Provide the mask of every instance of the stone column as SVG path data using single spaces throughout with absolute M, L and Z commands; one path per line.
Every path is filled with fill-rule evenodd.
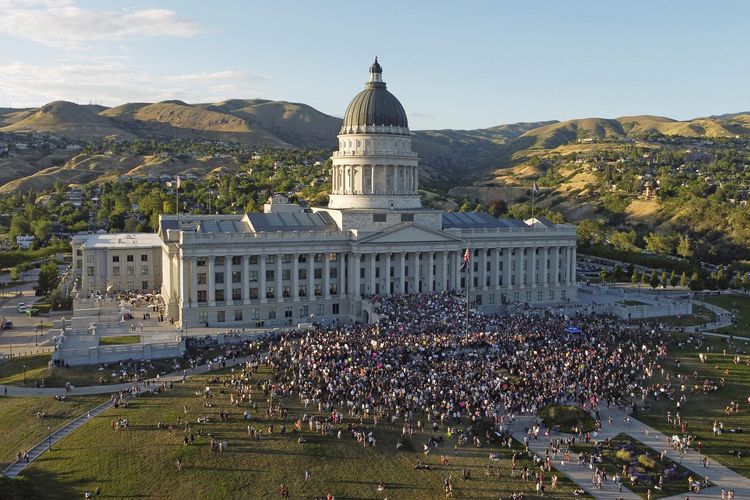
M 299 254 L 295 252 L 292 256 L 291 284 L 291 289 L 293 301 L 299 301 Z
M 529 273 L 530 287 L 536 287 L 536 264 L 537 260 L 536 251 L 536 247 L 530 247 L 529 250 L 530 255 L 529 256 L 529 267 L 530 265 Z
M 197 304 L 197 257 L 193 256 L 194 257 L 190 257 L 190 265 L 191 279 L 190 302 L 191 307 L 195 307 Z
M 499 249 L 495 247 L 491 249 L 490 253 L 491 255 L 491 278 L 490 276 L 491 284 L 490 289 L 494 290 L 498 289 L 499 275 Z
M 576 245 L 570 246 L 571 262 L 570 278 L 569 282 L 571 286 L 575 285 L 576 281 L 576 270 L 577 264 L 576 265 L 577 252 Z
M 284 302 L 283 291 L 283 282 L 282 278 L 283 264 L 283 254 L 276 254 L 276 269 L 275 273 L 276 277 L 276 294 L 275 292 L 277 302 Z
M 391 254 L 392 253 L 388 252 L 384 254 L 385 258 L 384 278 L 385 288 L 383 295 L 387 296 L 390 294 L 391 274 L 390 276 L 391 264 Z
M 259 295 L 261 303 L 267 303 L 266 290 L 267 285 L 266 274 L 266 255 L 258 255 L 259 269 Z
M 512 277 L 511 250 L 513 250 L 509 247 L 505 247 L 503 250 L 504 263 L 503 266 L 503 277 L 504 287 L 510 289 L 512 288 Z
M 463 253 L 461 250 L 452 252 L 453 270 L 453 288 L 457 290 L 461 290 L 461 264 Z
M 411 293 L 415 294 L 419 292 L 419 288 L 420 274 L 419 270 L 420 264 L 419 255 L 420 257 L 420 252 L 410 252 L 413 257 L 413 269 L 412 280 Z
M 351 268 L 353 269 L 352 289 L 350 291 L 350 297 L 359 299 L 361 297 L 360 292 L 360 287 L 361 279 L 360 275 L 361 259 L 361 255 L 357 253 L 353 253 L 351 256 L 352 264 Z
M 405 293 L 406 271 L 406 252 L 400 252 L 399 254 L 398 291 L 399 293 L 403 294 Z
M 448 266 L 448 251 L 444 250 L 439 253 L 440 257 L 439 278 L 439 284 L 437 288 L 440 291 L 449 291 Z
M 549 282 L 547 262 L 548 262 L 548 246 L 543 246 L 542 249 L 542 257 L 540 265 L 541 267 L 541 283 L 543 287 L 547 286 Z
M 515 260 L 516 268 L 516 286 L 520 288 L 524 286 L 523 277 L 524 270 L 523 267 L 524 261 L 523 248 L 519 247 L 515 248 L 516 252 Z
M 216 305 L 215 300 L 215 257 L 210 255 L 207 259 L 207 279 L 208 289 L 207 293 L 208 297 L 208 305 L 213 308 Z
M 307 256 L 307 296 L 309 300 L 316 300 L 314 284 L 314 265 L 315 253 L 309 253 Z
M 371 253 L 367 254 L 368 262 L 369 276 L 367 285 L 366 289 L 370 295 L 374 295 L 376 290 L 376 286 L 377 280 L 376 276 L 377 260 L 377 253 Z
M 426 292 L 430 292 L 434 291 L 433 283 L 434 279 L 433 267 L 434 265 L 434 252 L 430 251 L 427 254 L 428 258 L 427 259 L 427 269 L 426 278 L 427 280 L 426 287 L 423 287 Z
M 242 294 L 243 304 L 247 305 L 250 303 L 249 294 L 249 255 L 242 255 L 242 273 L 241 278 Z
M 371 181 L 370 192 L 371 194 L 375 194 L 376 185 L 375 182 L 375 176 L 376 174 L 375 165 L 371 165 Z
M 487 287 L 487 250 L 486 248 L 479 248 L 479 283 L 478 289 L 486 289 Z
M 346 295 L 346 281 L 347 277 L 346 268 L 347 263 L 346 260 L 346 252 L 338 252 L 338 294 L 339 298 L 344 298 Z
M 323 278 L 323 297 L 327 300 L 331 298 L 330 289 L 330 253 L 323 253 L 323 272 L 322 270 Z
M 225 305 L 233 305 L 232 294 L 232 257 L 228 254 L 225 258 L 225 275 L 224 279 L 225 299 Z
M 551 268 L 552 276 L 551 283 L 556 286 L 559 284 L 559 260 L 560 256 L 559 253 L 560 246 L 552 246 L 552 257 Z

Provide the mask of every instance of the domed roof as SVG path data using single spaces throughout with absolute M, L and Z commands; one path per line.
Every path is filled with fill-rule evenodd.
M 367 126 L 393 126 L 408 129 L 408 120 L 403 107 L 396 97 L 386 89 L 386 84 L 381 79 L 382 69 L 376 58 L 370 69 L 370 79 L 367 83 L 364 90 L 355 96 L 347 108 L 344 117 L 342 132 L 351 128 Z

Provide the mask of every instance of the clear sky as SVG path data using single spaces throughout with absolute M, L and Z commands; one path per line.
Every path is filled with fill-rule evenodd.
M 303 102 L 331 115 L 341 116 L 351 98 L 363 87 L 373 56 L 379 56 L 386 82 L 408 111 L 411 129 L 478 128 L 521 121 L 654 114 L 680 119 L 750 110 L 750 1 L 635 0 L 591 1 L 329 1 L 128 0 L 0 0 L 0 106 L 34 106 L 58 99 L 114 105 L 125 102 L 179 99 L 188 102 L 218 101 L 231 98 L 264 98 Z

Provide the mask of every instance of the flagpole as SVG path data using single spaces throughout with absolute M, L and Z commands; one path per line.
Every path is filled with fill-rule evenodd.
M 180 217 L 179 202 L 180 180 L 179 176 L 177 177 L 176 186 L 176 213 L 178 226 L 179 228 Z
M 535 202 L 535 196 L 537 188 L 536 187 L 536 181 L 534 181 L 534 184 L 532 188 L 532 204 L 531 211 L 532 225 L 533 223 L 534 216 Z

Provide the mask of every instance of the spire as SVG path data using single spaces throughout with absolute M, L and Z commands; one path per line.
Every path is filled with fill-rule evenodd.
M 374 62 L 369 69 L 370 73 L 370 77 L 369 82 L 382 82 L 382 68 L 379 63 L 376 55 Z

